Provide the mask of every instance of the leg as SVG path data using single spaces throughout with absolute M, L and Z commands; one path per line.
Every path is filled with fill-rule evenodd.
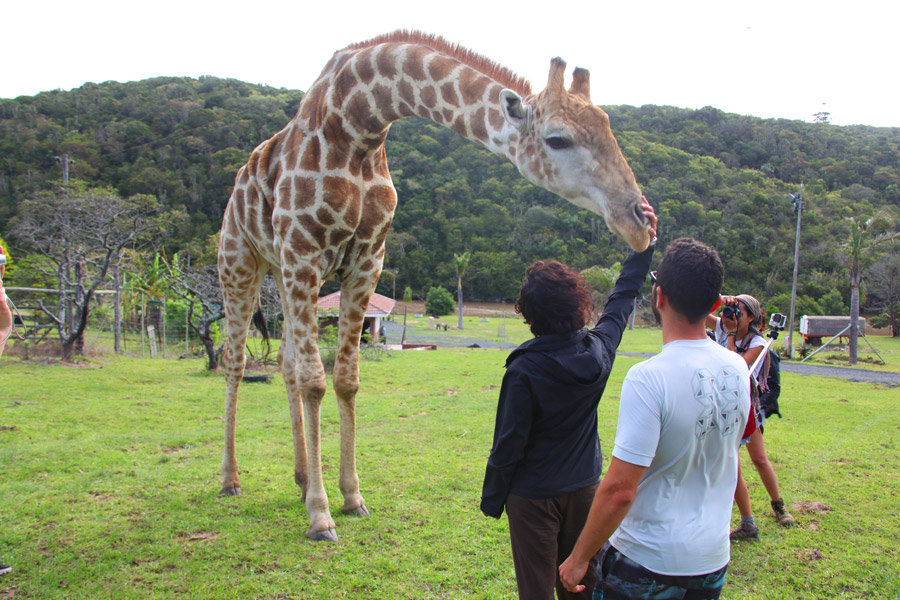
M 749 441 L 746 446 L 750 457 L 771 499 L 776 500 L 781 498 L 776 474 L 772 465 L 768 458 L 765 447 L 762 433 L 757 429 L 751 436 Z
M 317 541 L 337 541 L 334 523 L 330 515 L 328 501 L 323 482 L 321 458 L 320 408 L 325 391 L 325 375 L 319 354 L 317 341 L 316 302 L 320 281 L 310 267 L 298 271 L 307 277 L 297 278 L 292 270 L 283 272 L 283 303 L 285 319 L 285 337 L 291 338 L 283 358 L 286 363 L 293 362 L 295 366 L 288 391 L 291 398 L 295 440 L 295 476 L 299 470 L 302 487 L 302 467 L 296 465 L 304 448 L 306 456 L 306 471 L 308 478 L 305 497 L 305 503 L 310 519 L 310 527 L 306 534 L 308 538 Z M 303 411 L 302 421 L 305 426 L 305 442 L 300 441 L 299 425 L 301 420 L 295 404 L 299 396 Z
M 224 420 L 224 448 L 222 466 L 222 485 L 219 495 L 239 495 L 241 492 L 236 455 L 236 416 L 238 389 L 244 372 L 245 360 L 245 349 L 249 323 L 254 309 L 262 277 L 257 271 L 249 278 L 240 278 L 233 274 L 232 265 L 224 259 L 220 259 L 219 264 L 220 278 L 222 286 L 227 335 L 224 344 L 222 363 L 226 381 L 226 396 Z
M 509 521 L 510 538 L 515 569 L 519 600 L 545 600 L 553 597 L 553 593 L 558 577 L 557 566 L 565 557 L 558 557 L 557 546 L 560 530 L 559 511 L 554 499 L 529 499 L 510 494 L 507 499 L 506 509 Z
M 295 482 L 301 489 L 302 501 L 306 501 L 308 485 L 308 469 L 304 420 L 301 397 L 301 390 L 297 351 L 287 325 L 287 316 L 285 320 L 278 356 L 279 363 L 285 382 L 289 405 L 294 453 L 294 476 Z M 281 275 L 277 274 L 276 279 L 281 299 L 285 298 Z M 283 315 L 287 312 L 283 305 L 282 309 Z
M 793 516 L 786 510 L 783 499 L 781 497 L 778 483 L 774 468 L 769 460 L 765 449 L 764 438 L 761 432 L 758 430 L 753 433 L 747 446 L 751 458 L 769 495 L 774 513 L 782 526 L 792 526 L 795 522 Z
M 758 539 L 758 528 L 754 521 L 748 487 L 742 473 L 741 464 L 739 460 L 738 467 L 738 477 L 734 496 L 741 516 L 741 522 L 739 527 L 730 533 L 730 539 L 733 541 L 746 540 L 754 540 Z
M 735 501 L 738 507 L 741 517 L 751 517 L 753 516 L 748 487 L 742 473 L 740 462 L 739 463 L 737 483 L 735 493 Z
M 600 486 L 598 482 L 593 485 L 571 493 L 560 498 L 562 513 L 561 527 L 558 539 L 557 560 L 557 573 L 559 565 L 570 555 L 587 520 L 596 490 Z M 591 600 L 597 577 L 596 569 L 598 554 L 589 561 L 588 571 L 580 583 L 586 587 L 582 593 L 571 593 L 567 591 L 557 575 L 555 586 L 558 600 Z
M 369 514 L 359 488 L 359 481 L 356 463 L 356 398 L 359 387 L 359 344 L 364 321 L 365 310 L 374 288 L 374 281 L 368 276 L 348 278 L 342 283 L 340 314 L 338 333 L 338 350 L 335 360 L 333 375 L 334 388 L 337 397 L 340 419 L 341 452 L 339 485 L 344 499 L 342 513 L 365 517 Z M 364 288 L 361 292 L 358 287 Z

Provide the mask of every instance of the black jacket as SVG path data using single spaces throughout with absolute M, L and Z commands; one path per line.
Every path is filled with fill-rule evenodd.
M 582 489 L 598 481 L 602 470 L 602 455 L 597 429 L 597 407 L 612 368 L 616 352 L 635 298 L 647 275 L 653 249 L 640 253 L 631 252 L 624 262 L 620 276 L 599 320 L 593 329 L 584 329 L 571 333 L 540 336 L 523 343 L 508 356 L 498 404 L 493 444 L 484 479 L 481 509 L 487 515 L 500 518 L 509 492 L 528 498 L 549 498 Z

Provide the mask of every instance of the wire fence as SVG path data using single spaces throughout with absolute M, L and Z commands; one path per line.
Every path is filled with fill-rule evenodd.
M 84 346 L 82 353 L 88 355 L 114 353 L 143 357 L 168 357 L 203 356 L 205 350 L 200 335 L 190 326 L 188 304 L 180 299 L 149 300 L 145 294 L 141 294 L 130 302 L 120 300 L 117 308 L 114 292 L 107 290 L 98 290 L 95 294 L 83 336 Z M 24 339 L 14 335 L 9 339 L 7 351 L 20 356 L 46 356 L 61 355 L 61 337 L 74 330 L 75 320 L 71 306 L 66 302 L 60 302 L 58 290 L 8 287 L 6 291 L 10 297 L 15 297 L 17 309 L 15 328 Z M 280 334 L 280 321 L 274 320 L 269 323 L 269 335 L 276 339 Z M 212 336 L 215 347 L 220 345 L 220 322 L 212 324 Z M 259 336 L 254 329 L 250 331 L 251 338 Z

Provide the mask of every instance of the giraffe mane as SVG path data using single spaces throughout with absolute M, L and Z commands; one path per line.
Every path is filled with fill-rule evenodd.
M 529 82 L 509 69 L 486 57 L 470 50 L 458 44 L 447 40 L 440 36 L 413 30 L 403 29 L 380 35 L 365 41 L 352 44 L 342 50 L 358 50 L 384 43 L 409 43 L 422 45 L 448 55 L 473 68 L 523 96 L 531 94 L 531 86 Z

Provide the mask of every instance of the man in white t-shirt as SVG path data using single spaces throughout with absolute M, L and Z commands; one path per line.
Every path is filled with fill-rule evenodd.
M 590 558 L 602 547 L 594 598 L 719 598 L 730 557 L 729 526 L 738 469 L 738 450 L 750 407 L 747 363 L 708 338 L 705 330 L 706 318 L 719 296 L 725 272 L 716 250 L 690 238 L 680 238 L 670 243 L 656 273 L 651 273 L 653 310 L 663 329 L 663 347 L 660 354 L 631 368 L 623 385 L 615 444 L 608 470 L 595 496 L 588 520 L 570 557 L 560 567 L 560 578 L 569 591 L 577 592 Z

